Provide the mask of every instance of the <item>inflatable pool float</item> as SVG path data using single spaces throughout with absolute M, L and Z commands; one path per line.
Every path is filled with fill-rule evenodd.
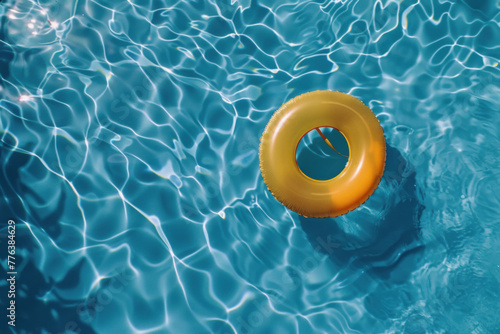
M 358 99 L 350 95 L 333 91 L 316 91 L 300 95 L 281 106 L 272 116 L 263 133 L 259 151 L 260 167 L 264 181 L 275 198 L 288 208 L 304 216 L 319 218 L 339 216 L 353 210 L 365 202 L 378 186 L 384 171 L 386 156 L 386 148 L 384 134 L 379 122 L 371 110 Z M 304 174 L 298 166 L 296 159 L 296 149 L 303 136 L 315 129 L 319 132 L 319 127 L 333 127 L 343 134 L 347 141 L 349 149 L 349 157 L 345 168 L 334 178 L 327 180 L 315 180 Z M 330 146 L 335 147 L 320 133 Z

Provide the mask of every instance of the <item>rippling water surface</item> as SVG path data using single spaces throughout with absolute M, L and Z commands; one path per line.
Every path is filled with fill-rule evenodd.
M 388 1 L 384 0 L 328 1 L 215 1 L 7 0 L 0 3 L 0 104 L 1 266 L 7 270 L 7 219 L 16 220 L 17 292 L 17 333 L 500 333 L 500 284 L 500 108 L 497 101 L 500 94 L 500 7 L 496 1 Z M 276 108 L 296 95 L 319 89 L 339 90 L 358 97 L 375 112 L 384 130 L 388 146 L 386 173 L 374 195 L 360 208 L 340 218 L 319 220 L 304 218 L 284 208 L 268 191 L 260 175 L 258 156 L 259 137 Z M 7 282 L 1 278 L 2 332 L 8 332 L 5 316 Z

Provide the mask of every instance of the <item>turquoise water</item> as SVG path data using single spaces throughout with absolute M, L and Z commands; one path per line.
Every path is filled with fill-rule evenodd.
M 1 266 L 7 271 L 7 220 L 16 221 L 17 315 L 15 331 L 2 312 L 0 333 L 500 333 L 500 168 L 500 108 L 497 103 L 500 92 L 500 5 L 495 1 L 227 1 L 55 1 L 6 0 L 1 3 L 0 66 Z M 259 138 L 272 114 L 283 103 L 301 93 L 321 89 L 339 90 L 357 96 L 375 112 L 384 130 L 388 147 L 387 171 L 374 195 L 357 210 L 336 219 L 308 219 L 286 209 L 269 194 L 260 174 L 258 156 Z M 3 276 L 0 285 L 2 311 L 6 308 L 7 283 Z

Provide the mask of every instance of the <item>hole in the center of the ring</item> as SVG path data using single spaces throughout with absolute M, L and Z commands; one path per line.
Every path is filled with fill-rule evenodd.
M 330 127 L 320 127 L 310 131 L 302 137 L 297 147 L 296 154 L 296 158 L 298 166 L 303 173 L 312 179 L 321 180 L 329 180 L 340 174 L 347 164 L 349 155 L 349 147 L 346 139 L 340 131 Z

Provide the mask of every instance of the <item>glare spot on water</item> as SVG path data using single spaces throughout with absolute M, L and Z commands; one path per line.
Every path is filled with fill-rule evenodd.
M 49 19 L 50 26 L 51 28 L 56 29 L 59 27 L 59 23 L 56 21 L 50 21 Z

